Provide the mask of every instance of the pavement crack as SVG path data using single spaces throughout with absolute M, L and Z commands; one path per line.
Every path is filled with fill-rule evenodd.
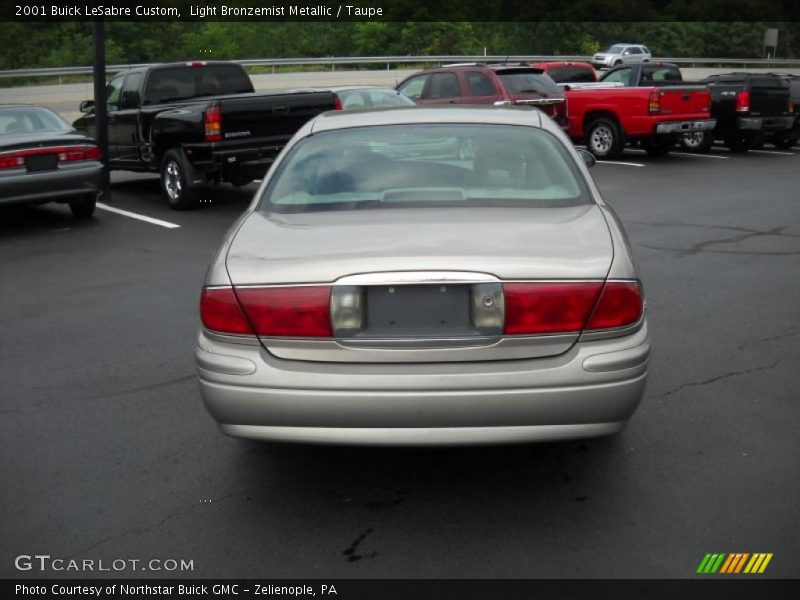
M 798 331 L 798 326 L 792 326 L 781 334 L 773 336 L 746 341 L 738 346 L 737 346 L 736 350 L 742 350 L 748 346 L 783 339 L 797 335 Z
M 139 535 L 158 528 L 171 519 L 190 511 L 204 502 L 197 502 L 167 514 L 161 520 L 154 524 L 149 526 L 134 528 L 124 531 L 115 535 L 111 535 L 101 539 L 90 546 L 68 557 L 70 559 L 77 557 L 84 556 L 89 552 L 100 546 L 114 540 L 119 540 L 132 535 Z M 217 502 L 231 498 L 233 494 L 228 494 L 214 501 Z
M 641 243 L 641 246 L 651 249 L 675 252 L 682 256 L 693 256 L 702 253 L 709 252 L 727 254 L 739 254 L 773 256 L 800 255 L 800 250 L 792 251 L 742 251 L 710 249 L 711 247 L 724 244 L 738 244 L 752 238 L 761 237 L 800 237 L 792 234 L 785 234 L 786 226 L 779 226 L 767 231 L 745 230 L 738 228 L 727 228 L 741 232 L 737 234 L 723 238 L 701 241 L 686 249 L 666 247 Z
M 139 386 L 100 396 L 93 396 L 90 398 L 107 398 L 131 394 L 131 393 L 144 392 L 166 387 L 194 379 L 197 375 L 191 374 L 173 378 L 160 382 Z
M 702 387 L 729 378 L 773 369 L 782 361 L 779 359 L 768 365 L 750 369 L 734 371 L 702 381 L 685 383 L 667 391 L 658 396 L 659 399 L 668 397 L 684 389 L 692 387 Z

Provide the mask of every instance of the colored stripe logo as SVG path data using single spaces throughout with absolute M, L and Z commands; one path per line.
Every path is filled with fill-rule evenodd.
M 696 573 L 701 574 L 763 574 L 767 566 L 773 557 L 773 553 L 706 553 L 697 569 Z

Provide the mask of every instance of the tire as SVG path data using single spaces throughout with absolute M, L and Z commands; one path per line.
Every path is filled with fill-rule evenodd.
M 622 60 L 616 60 L 613 64 L 614 67 L 618 66 L 622 64 Z
M 86 219 L 92 216 L 96 207 L 96 194 L 87 194 L 68 203 L 71 211 L 74 217 L 80 219 Z
M 642 147 L 649 155 L 655 157 L 668 155 L 675 143 L 672 139 L 658 139 L 648 138 L 643 140 L 642 141 Z
M 776 149 L 785 150 L 790 149 L 797 141 L 797 140 L 787 136 L 777 136 L 772 139 L 772 144 Z
M 725 144 L 732 153 L 745 153 L 753 147 L 754 140 L 751 136 L 741 135 L 732 136 L 725 139 Z
M 705 153 L 709 152 L 714 141 L 712 132 L 701 131 L 689 133 L 683 135 L 680 140 L 681 148 L 689 152 L 701 153 Z
M 621 156 L 625 146 L 625 142 L 618 123 L 612 118 L 601 117 L 590 122 L 586 130 L 586 141 L 588 150 L 599 159 L 617 158 Z
M 173 149 L 166 152 L 161 161 L 160 169 L 162 194 L 172 210 L 189 210 L 198 206 L 198 199 L 196 190 L 189 188 L 187 175 L 185 171 L 183 159 L 179 151 Z

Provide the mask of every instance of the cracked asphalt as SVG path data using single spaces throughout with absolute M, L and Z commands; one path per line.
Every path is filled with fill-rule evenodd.
M 191 572 L 121 571 L 126 577 L 691 577 L 706 552 L 770 552 L 775 554 L 765 576 L 796 577 L 800 539 L 800 149 L 789 154 L 718 155 L 726 160 L 674 155 L 655 160 L 629 151 L 645 168 L 598 163 L 592 174 L 625 223 L 643 274 L 654 350 L 647 395 L 627 430 L 617 438 L 568 443 L 469 449 L 359 449 L 254 444 L 222 437 L 202 407 L 194 380 L 192 351 L 200 283 L 215 244 L 246 204 L 254 187 L 210 191 L 203 210 L 175 214 L 162 205 L 153 176 L 114 175 L 113 206 L 181 225 L 171 230 L 101 210 L 91 222 L 76 223 L 62 207 L 0 209 L 0 503 L 0 575 L 8 577 L 76 576 L 67 572 L 16 571 L 12 560 L 21 553 L 94 560 L 170 558 L 194 561 Z

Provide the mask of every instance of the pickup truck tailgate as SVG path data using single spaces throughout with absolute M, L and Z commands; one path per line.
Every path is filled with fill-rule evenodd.
M 789 104 L 790 92 L 788 88 L 781 79 L 773 76 L 769 77 L 751 77 L 750 100 L 750 115 L 755 116 L 784 116 L 789 114 Z
M 329 92 L 299 92 L 268 95 L 262 93 L 243 95 L 220 99 L 223 142 L 251 142 L 255 140 L 286 143 L 306 122 L 321 112 L 334 109 L 335 96 Z
M 697 118 L 699 114 L 708 117 L 710 107 L 710 92 L 706 86 L 694 86 L 669 86 L 660 88 L 660 112 L 665 115 L 673 115 L 676 117 L 682 117 Z

